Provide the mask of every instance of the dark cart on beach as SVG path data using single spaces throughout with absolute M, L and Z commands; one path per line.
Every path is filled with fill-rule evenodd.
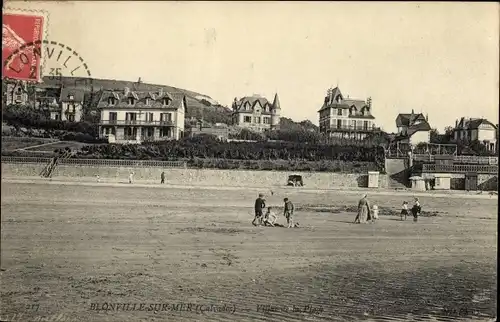
M 290 175 L 288 178 L 287 186 L 304 186 L 302 176 L 298 175 Z

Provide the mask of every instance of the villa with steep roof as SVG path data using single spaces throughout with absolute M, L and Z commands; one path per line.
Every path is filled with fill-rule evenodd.
M 101 114 L 101 120 L 99 126 L 100 138 L 108 138 L 109 143 L 140 143 L 149 141 L 170 140 L 176 140 L 182 138 L 184 134 L 184 121 L 187 104 L 185 95 L 181 93 L 169 93 L 160 88 L 157 92 L 149 91 L 132 91 L 127 87 L 123 90 L 103 90 L 97 106 Z
M 232 105 L 233 113 L 233 124 L 245 128 L 258 132 L 269 130 L 278 129 L 279 127 L 281 110 L 278 94 L 276 93 L 272 104 L 266 98 L 256 94 L 239 99 L 235 98 Z
M 329 135 L 330 137 L 358 139 L 362 140 L 372 133 L 380 131 L 375 125 L 375 118 L 372 114 L 371 98 L 364 100 L 345 98 L 338 87 L 328 89 L 322 108 L 318 111 L 319 115 L 319 122 L 320 132 Z
M 413 109 L 411 113 L 401 113 L 397 115 L 396 121 L 397 131 L 398 129 L 397 137 L 400 141 L 408 143 L 412 145 L 416 145 L 420 143 L 430 143 L 430 135 L 431 127 L 428 121 L 428 117 L 423 115 L 422 113 L 415 114 Z
M 478 140 L 482 142 L 491 151 L 495 151 L 497 146 L 497 134 L 498 128 L 494 124 L 487 120 L 482 118 L 468 118 L 462 117 L 461 119 L 456 121 L 454 132 L 454 140 L 465 139 L 472 141 Z

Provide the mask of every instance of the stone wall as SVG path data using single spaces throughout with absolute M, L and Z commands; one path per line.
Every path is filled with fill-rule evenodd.
M 353 174 L 322 172 L 296 172 L 274 171 L 230 170 L 207 169 L 149 168 L 114 167 L 98 167 L 66 165 L 58 165 L 52 176 L 54 179 L 61 178 L 81 178 L 90 180 L 98 175 L 106 181 L 126 181 L 130 172 L 134 171 L 134 179 L 138 181 L 159 181 L 161 172 L 165 171 L 167 183 L 176 184 L 223 186 L 258 187 L 270 186 L 282 186 L 286 184 L 288 176 L 294 174 L 301 175 L 306 188 L 367 187 L 368 174 Z M 38 176 L 45 165 L 41 164 L 2 163 L 2 177 L 11 177 L 18 176 L 29 177 Z M 382 189 L 387 187 L 387 176 L 380 174 L 379 179 L 379 185 Z

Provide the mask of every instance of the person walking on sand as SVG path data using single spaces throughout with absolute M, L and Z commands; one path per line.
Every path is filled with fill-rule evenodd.
M 294 212 L 294 206 L 292 202 L 287 198 L 284 198 L 284 215 L 287 220 L 287 224 L 288 224 L 287 228 L 294 228 L 293 218 Z
M 401 216 L 401 221 L 403 221 L 403 216 L 405 221 L 406 220 L 408 215 L 408 203 L 407 201 L 403 201 L 402 208 L 400 216 Z
M 253 222 L 252 220 L 252 224 L 255 226 L 258 224 L 260 226 L 262 225 L 263 215 L 263 210 L 265 207 L 265 201 L 264 196 L 261 192 L 255 202 L 255 216 Z
M 418 220 L 418 216 L 420 215 L 421 209 L 420 203 L 418 198 L 415 198 L 415 202 L 411 210 L 414 218 L 414 222 L 417 222 Z
M 366 194 L 365 194 L 362 199 L 359 200 L 358 205 L 358 213 L 355 219 L 354 223 L 366 223 L 369 218 L 370 220 L 370 205 Z
M 161 174 L 161 184 L 164 184 L 165 180 L 165 174 L 163 171 Z
M 129 184 L 132 184 L 133 182 L 133 178 L 134 172 L 130 172 L 129 175 Z

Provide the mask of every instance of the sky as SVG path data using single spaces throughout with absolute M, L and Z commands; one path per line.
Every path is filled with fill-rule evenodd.
M 398 113 L 421 112 L 428 115 L 430 125 L 441 132 L 461 117 L 483 117 L 498 124 L 499 78 L 499 8 L 498 3 L 418 2 L 201 2 L 7 2 L 9 8 L 42 10 L 48 18 L 47 39 L 62 43 L 76 50 L 88 65 L 93 77 L 136 81 L 140 77 L 143 82 L 170 85 L 203 93 L 230 107 L 235 97 L 259 94 L 272 100 L 276 91 L 279 96 L 283 115 L 298 121 L 307 119 L 318 125 L 318 112 L 328 88 L 338 86 L 346 97 L 363 99 L 372 97 L 372 110 L 376 124 L 389 132 L 396 131 L 395 120 Z

